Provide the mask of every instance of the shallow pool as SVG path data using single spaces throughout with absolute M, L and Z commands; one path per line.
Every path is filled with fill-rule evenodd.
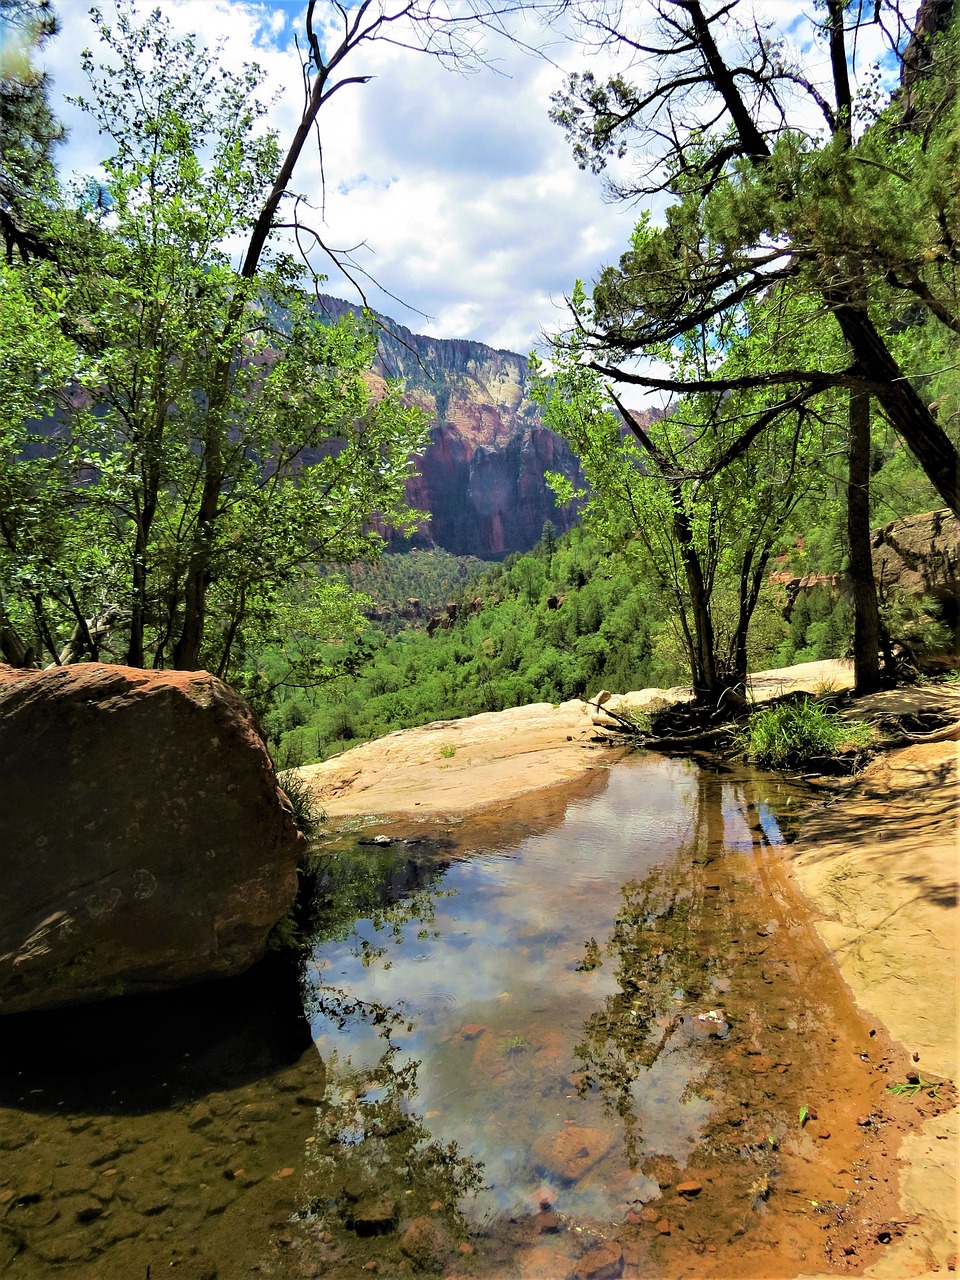
M 561 824 L 518 841 L 461 848 L 397 915 L 361 920 L 349 936 L 315 946 L 306 978 L 311 1027 L 331 1084 L 313 1150 L 314 1195 L 300 1222 L 326 1242 L 326 1265 L 456 1268 L 505 1274 L 571 1275 L 592 1248 L 635 1274 L 707 1273 L 714 1263 L 745 1275 L 794 1274 L 824 1240 L 823 1207 L 859 1193 L 863 1130 L 850 1114 L 849 1095 L 876 1092 L 870 1030 L 862 1025 L 782 871 L 782 829 L 809 800 L 786 782 L 769 776 L 649 755 L 614 765 L 603 793 L 570 805 Z M 391 845 L 400 863 L 416 862 L 417 846 Z
M 21 1280 L 142 1280 L 168 1274 L 182 1280 L 440 1275 L 555 1280 L 691 1276 L 774 1277 L 859 1267 L 898 1235 L 886 1071 L 903 1070 L 878 1029 L 863 1023 L 784 871 L 782 837 L 811 798 L 777 777 L 645 754 L 614 763 L 590 797 L 517 815 L 407 827 L 365 826 L 320 844 L 304 990 L 290 968 L 266 966 L 243 979 L 155 997 L 4 1020 L 0 1074 L 0 1275 Z

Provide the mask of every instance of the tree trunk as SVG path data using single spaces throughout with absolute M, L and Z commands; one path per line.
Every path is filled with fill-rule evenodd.
M 18 668 L 33 668 L 37 666 L 35 651 L 23 641 L 17 632 L 10 624 L 4 613 L 0 611 L 0 654 L 8 665 Z
M 886 416 L 908 447 L 948 507 L 960 516 L 960 454 L 904 375 L 872 321 L 857 289 L 847 284 L 824 283 L 821 287 L 823 298 L 833 310 L 863 377 L 878 385 L 871 389 Z M 770 152 L 740 94 L 736 80 L 717 49 L 699 0 L 677 0 L 691 16 L 695 38 L 714 88 L 722 97 L 736 129 L 745 155 L 760 169 L 768 162 Z M 852 107 L 846 63 L 843 5 L 837 0 L 828 0 L 828 25 L 838 113 L 837 132 L 849 146 L 849 120 Z
M 870 396 L 864 392 L 851 391 L 849 406 L 848 534 L 850 553 L 850 573 L 855 617 L 854 626 L 854 655 L 855 693 L 860 694 L 874 692 L 881 686 L 880 653 L 880 624 L 877 593 L 873 574 L 870 535 L 869 487 L 870 483 Z
M 224 477 L 223 460 L 223 428 L 221 424 L 221 414 L 229 396 L 230 365 L 223 359 L 217 370 L 204 432 L 203 462 L 204 480 L 198 514 L 194 546 L 187 568 L 184 601 L 184 616 L 181 632 L 173 651 L 174 668 L 180 670 L 196 670 L 199 665 L 205 627 L 207 594 L 211 579 L 211 559 Z M 230 322 L 236 321 L 232 308 Z
M 751 623 L 759 598 L 773 546 L 771 539 L 758 553 L 755 545 L 745 555 L 741 570 L 739 592 L 737 629 L 733 644 L 734 668 L 732 679 L 737 689 L 742 688 L 745 696 L 749 671 L 747 642 Z M 776 524 L 777 531 L 781 526 L 783 521 L 779 519 Z
M 145 499 L 136 530 L 132 572 L 132 611 L 128 637 L 126 660 L 128 666 L 138 668 L 145 667 L 144 638 L 147 610 L 147 553 L 150 531 L 158 504 L 159 477 L 154 484 L 152 477 Z
M 692 681 L 697 698 L 717 697 L 719 693 L 715 651 L 715 640 L 711 617 L 709 596 L 680 486 L 675 485 L 672 492 L 674 534 L 678 543 L 686 577 L 694 626 L 694 649 L 691 653 Z
M 955 447 L 901 370 L 864 307 L 839 299 L 833 308 L 861 374 L 875 385 L 874 394 L 885 415 L 911 451 L 948 507 L 960 516 L 960 458 Z M 834 303 L 827 289 L 827 301 Z
M 206 598 L 211 576 L 209 546 L 214 534 L 216 511 L 211 514 L 206 514 L 202 503 L 194 552 L 191 557 L 187 572 L 184 597 L 184 617 L 181 632 L 173 651 L 173 665 L 176 670 L 198 670 L 206 620 Z

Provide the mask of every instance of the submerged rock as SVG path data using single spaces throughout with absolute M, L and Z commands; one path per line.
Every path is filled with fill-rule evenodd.
M 231 689 L 205 672 L 153 672 L 91 662 L 37 672 L 0 667 L 0 847 L 4 852 L 0 883 L 0 1014 L 168 987 L 241 972 L 262 957 L 270 930 L 290 907 L 296 892 L 296 870 L 303 839 L 279 789 L 268 753 L 249 709 Z
M 575 1270 L 575 1280 L 614 1280 L 622 1274 L 624 1266 L 624 1256 L 619 1245 L 612 1243 L 604 1243 L 590 1250 L 578 1260 Z
M 538 1165 L 543 1172 L 567 1184 L 575 1182 L 609 1153 L 616 1144 L 615 1138 L 609 1132 L 584 1126 L 572 1125 L 541 1138 L 534 1147 Z
M 411 1221 L 401 1238 L 401 1249 L 413 1264 L 414 1268 L 421 1271 L 436 1273 L 443 1271 L 454 1254 L 454 1243 L 450 1234 L 442 1224 L 427 1216 L 420 1216 Z
M 396 1224 L 398 1209 L 396 1201 L 392 1197 L 387 1196 L 361 1203 L 349 1218 L 348 1224 L 359 1236 L 368 1236 L 384 1234 L 392 1230 Z

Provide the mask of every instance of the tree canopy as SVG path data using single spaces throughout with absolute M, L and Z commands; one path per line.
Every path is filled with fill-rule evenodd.
M 761 387 L 779 390 L 784 403 L 816 396 L 826 387 L 845 387 L 870 394 L 915 455 L 946 505 L 960 510 L 960 469 L 955 441 L 926 393 L 952 357 L 956 339 L 960 198 L 944 159 L 955 151 L 957 134 L 957 30 L 927 30 L 910 44 L 898 7 L 884 1 L 870 8 L 827 0 L 808 18 L 810 40 L 825 52 L 828 74 L 816 81 L 780 34 L 759 21 L 743 0 L 709 9 L 697 0 L 659 0 L 638 10 L 610 2 L 577 8 L 586 32 L 623 58 L 625 70 L 602 83 L 590 72 L 573 74 L 555 101 L 554 118 L 566 129 L 581 164 L 603 171 L 611 157 L 637 156 L 635 180 L 610 184 L 617 195 L 667 197 L 663 224 L 642 224 L 627 253 L 596 282 L 591 327 L 577 323 L 576 343 L 597 371 L 612 382 L 678 393 L 724 393 Z M 637 357 L 659 356 L 685 334 L 735 314 L 746 300 L 778 299 L 783 290 L 817 299 L 848 355 L 832 368 L 781 363 L 731 378 L 722 371 L 723 347 L 716 346 L 713 366 L 691 376 L 666 376 L 637 364 Z M 851 87 L 861 47 L 873 28 L 880 32 L 898 66 L 911 67 L 908 91 L 886 96 L 869 73 L 856 95 Z M 914 347 L 914 361 L 899 350 L 894 333 L 903 326 L 924 327 L 926 341 Z
M 140 24 L 125 10 L 98 28 L 107 56 L 82 55 L 91 90 L 80 102 L 110 146 L 101 177 L 60 202 L 56 216 L 57 260 L 6 267 L 3 316 L 11 381 L 21 389 L 4 418 L 4 503 L 0 565 L 6 591 L 6 630 L 33 638 L 7 647 L 9 658 L 45 651 L 56 661 L 109 651 L 131 664 L 233 671 L 251 643 L 279 639 L 293 610 L 319 630 L 357 625 L 345 589 L 316 576 L 318 562 L 356 560 L 381 548 L 375 517 L 402 530 L 413 517 L 403 497 L 410 456 L 422 444 L 422 414 L 404 405 L 398 386 L 375 393 L 367 375 L 376 345 L 372 329 L 350 318 L 327 327 L 300 289 L 297 267 L 283 252 L 261 253 L 253 275 L 234 269 L 226 245 L 256 222 L 275 180 L 282 151 L 264 121 L 256 67 L 231 70 L 191 38 L 177 38 L 159 13 Z
M 548 380 L 540 369 L 537 391 L 549 424 L 570 439 L 591 487 L 577 496 L 586 501 L 585 517 L 612 545 L 631 546 L 670 598 L 698 695 L 716 700 L 727 691 L 744 688 L 748 671 L 747 636 L 772 555 L 797 533 L 797 517 L 814 493 L 823 491 L 826 478 L 816 463 L 837 446 L 836 407 L 824 393 L 815 404 L 799 393 L 786 402 L 762 382 L 769 350 L 830 367 L 830 354 L 823 351 L 812 307 L 784 294 L 777 308 L 746 300 L 736 312 L 681 336 L 670 350 L 669 376 L 699 382 L 714 365 L 714 350 L 724 349 L 723 378 L 732 387 L 743 377 L 747 383 L 720 396 L 690 393 L 665 414 L 644 414 L 628 409 L 590 361 L 576 337 L 564 339 L 561 358 Z M 580 334 L 590 331 L 594 312 L 580 284 L 571 299 Z M 573 488 L 559 476 L 551 478 L 560 499 L 574 498 Z M 645 222 L 634 236 L 636 243 L 648 230 Z
M 59 22 L 50 0 L 0 0 L 0 226 L 7 263 L 12 262 L 15 250 L 23 257 L 43 250 L 43 238 L 38 232 L 44 195 L 49 192 L 53 176 L 53 148 L 65 135 L 50 106 L 48 77 L 35 66 L 35 54 L 59 31 Z

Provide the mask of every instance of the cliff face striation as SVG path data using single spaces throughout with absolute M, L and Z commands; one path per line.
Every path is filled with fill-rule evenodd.
M 528 398 L 526 357 L 463 339 L 439 339 L 417 334 L 385 318 L 386 331 L 380 337 L 376 374 L 382 378 L 404 379 L 410 401 L 423 407 L 431 417 L 430 444 L 416 465 L 419 475 L 408 483 L 410 505 L 432 514 L 412 540 L 417 547 L 439 546 L 454 554 L 491 558 L 529 549 L 539 540 L 545 520 L 551 520 L 559 534 L 577 522 L 576 506 L 557 507 L 543 477 L 546 470 L 560 471 L 579 485 L 584 479 L 567 442 L 543 425 L 539 408 Z M 358 309 L 340 299 L 323 296 L 319 303 L 333 321 Z M 406 544 L 392 536 L 391 549 L 399 550 Z

